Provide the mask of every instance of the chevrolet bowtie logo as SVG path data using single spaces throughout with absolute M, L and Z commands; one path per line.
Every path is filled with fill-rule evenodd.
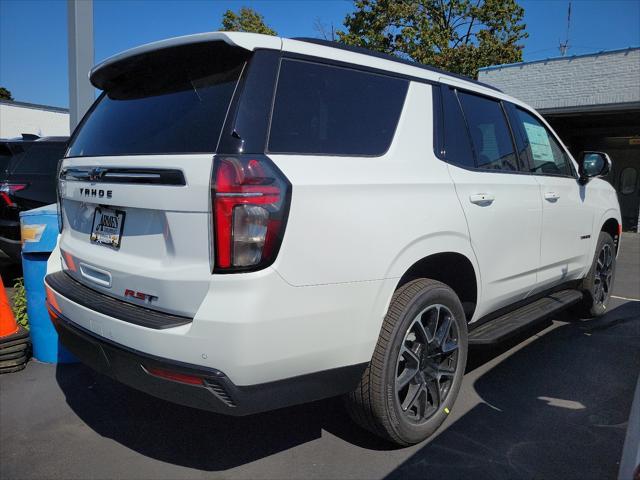
M 91 169 L 88 174 L 89 180 L 93 182 L 94 182 L 102 178 L 106 172 L 106 168 L 97 167 L 92 169 Z

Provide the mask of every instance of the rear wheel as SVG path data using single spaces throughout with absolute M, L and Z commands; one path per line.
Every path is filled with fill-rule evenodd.
M 461 384 L 467 357 L 467 326 L 461 303 L 455 293 L 447 286 L 437 281 L 426 279 L 417 279 L 402 286 L 394 294 L 371 362 L 365 372 L 357 389 L 347 397 L 347 406 L 351 415 L 358 424 L 378 435 L 399 445 L 410 445 L 426 439 L 443 423 L 453 406 Z
M 612 236 L 605 232 L 600 232 L 597 246 L 591 269 L 583 281 L 582 288 L 584 292 L 584 300 L 572 310 L 581 318 L 588 318 L 597 317 L 606 313 L 612 290 L 615 273 L 616 262 L 615 249 L 615 245 Z

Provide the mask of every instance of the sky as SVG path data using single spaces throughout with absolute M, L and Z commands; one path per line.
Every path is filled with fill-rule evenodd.
M 231 1 L 211 0 L 94 0 L 94 52 L 95 63 L 126 49 L 153 41 L 175 36 L 217 30 L 223 13 L 227 8 L 236 10 L 244 5 L 254 8 L 264 15 L 266 23 L 284 37 L 306 36 L 320 37 L 314 25 L 319 21 L 326 26 L 333 25 L 340 28 L 346 15 L 353 10 L 353 2 L 348 0 Z M 61 107 L 68 107 L 68 86 L 66 0 L 0 0 L 0 84 L 11 91 L 15 100 Z M 640 0 L 573 0 L 569 55 L 581 54 L 640 45 Z M 525 20 L 529 37 L 524 42 L 523 56 L 526 61 L 559 56 L 558 43 L 565 38 L 568 0 L 519 0 L 525 11 Z

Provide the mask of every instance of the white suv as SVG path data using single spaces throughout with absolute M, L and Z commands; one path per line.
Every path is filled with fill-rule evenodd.
M 586 151 L 577 162 L 535 110 L 489 86 L 392 57 L 312 39 L 290 39 L 244 33 L 215 32 L 177 38 L 141 46 L 108 59 L 91 70 L 91 82 L 103 92 L 74 133 L 60 171 L 61 236 L 46 275 L 48 307 L 63 344 L 93 368 L 137 389 L 182 404 L 237 416 L 343 394 L 357 423 L 402 446 L 421 441 L 435 431 L 451 410 L 462 381 L 469 345 L 496 343 L 569 305 L 585 316 L 603 314 L 611 291 L 621 222 L 614 188 L 597 178 L 610 168 L 606 154 Z

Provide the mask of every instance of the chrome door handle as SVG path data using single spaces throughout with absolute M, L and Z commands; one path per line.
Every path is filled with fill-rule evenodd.
M 485 206 L 492 204 L 495 199 L 494 195 L 487 193 L 480 193 L 476 194 L 469 195 L 470 202 L 478 205 Z
M 545 192 L 544 195 L 545 200 L 552 202 L 553 202 L 557 201 L 560 197 L 560 195 L 555 192 Z

